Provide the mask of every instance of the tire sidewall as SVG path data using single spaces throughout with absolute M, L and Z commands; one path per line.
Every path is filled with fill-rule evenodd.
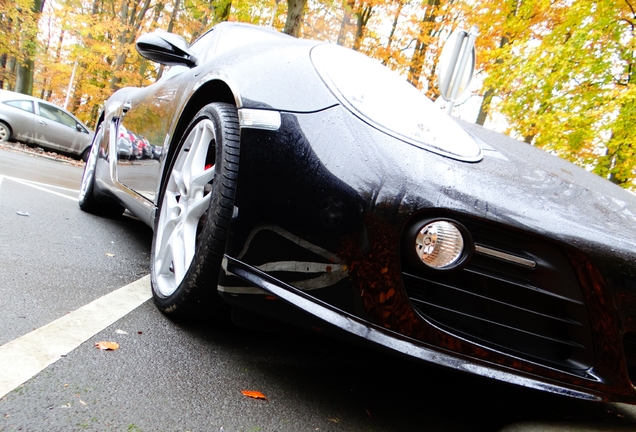
M 96 204 L 96 201 L 93 195 L 93 191 L 95 182 L 95 173 L 97 162 L 96 147 L 99 147 L 99 141 L 103 133 L 102 125 L 99 125 L 95 133 L 92 144 L 91 144 L 87 160 L 85 164 L 81 182 L 83 184 L 85 180 L 88 182 L 83 195 L 80 193 L 78 200 L 79 205 L 82 210 L 93 211 Z M 92 169 L 92 173 L 88 174 L 91 178 L 86 179 L 87 172 Z

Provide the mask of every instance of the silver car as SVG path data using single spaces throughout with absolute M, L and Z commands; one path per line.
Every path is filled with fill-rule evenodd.
M 93 135 L 87 126 L 63 108 L 37 98 L 5 90 L 0 90 L 0 141 L 18 141 L 30 144 L 34 144 L 50 150 L 71 154 L 86 160 Z

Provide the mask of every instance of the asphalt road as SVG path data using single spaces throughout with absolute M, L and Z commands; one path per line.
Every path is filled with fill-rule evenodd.
M 149 228 L 132 218 L 104 219 L 81 212 L 75 200 L 82 167 L 0 148 L 0 365 L 8 348 L 19 345 L 23 358 L 14 357 L 0 369 L 0 381 L 9 381 L 29 363 L 27 357 L 40 355 L 57 344 L 60 333 L 77 338 L 77 343 L 57 356 L 51 364 L 0 397 L 0 431 L 291 431 L 419 431 L 636 430 L 636 410 L 628 405 L 581 402 L 455 373 L 312 334 L 290 331 L 269 333 L 224 326 L 200 325 L 171 321 L 157 311 L 149 298 L 147 280 L 149 251 L 152 234 Z M 101 318 L 122 308 L 111 296 L 131 287 L 142 294 L 139 306 L 106 322 Z M 94 346 L 99 341 L 118 342 L 119 350 L 101 351 Z M 256 390 L 264 393 L 268 400 L 246 398 L 240 390 Z

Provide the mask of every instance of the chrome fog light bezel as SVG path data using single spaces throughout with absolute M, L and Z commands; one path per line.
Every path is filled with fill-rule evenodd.
M 455 270 L 463 267 L 474 251 L 474 243 L 470 234 L 466 228 L 460 223 L 452 219 L 446 218 L 429 218 L 413 223 L 407 231 L 403 241 L 404 245 L 403 250 L 409 262 L 414 265 L 432 271 L 446 271 Z M 455 234 L 460 238 L 461 246 L 456 254 L 449 260 L 443 261 L 442 265 L 435 266 L 432 260 L 427 260 L 422 257 L 422 249 L 429 247 L 429 248 L 442 247 L 444 239 L 439 237 L 445 235 L 442 233 L 435 234 L 430 231 L 426 232 L 427 227 L 435 226 L 437 224 L 438 229 L 441 227 L 450 231 L 455 230 Z M 438 245 L 429 244 L 423 244 L 423 241 L 433 239 Z M 429 258 L 433 254 L 428 254 Z

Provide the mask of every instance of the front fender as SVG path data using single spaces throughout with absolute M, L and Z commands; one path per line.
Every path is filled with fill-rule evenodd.
M 306 113 L 319 111 L 338 104 L 338 101 L 324 84 L 314 68 L 310 58 L 310 50 L 320 42 L 293 40 L 286 44 L 272 43 L 255 44 L 237 52 L 222 54 L 200 73 L 199 84 L 217 79 L 226 83 L 232 91 L 238 108 L 263 108 L 291 112 Z M 271 61 L 275 58 L 285 60 L 279 61 Z

